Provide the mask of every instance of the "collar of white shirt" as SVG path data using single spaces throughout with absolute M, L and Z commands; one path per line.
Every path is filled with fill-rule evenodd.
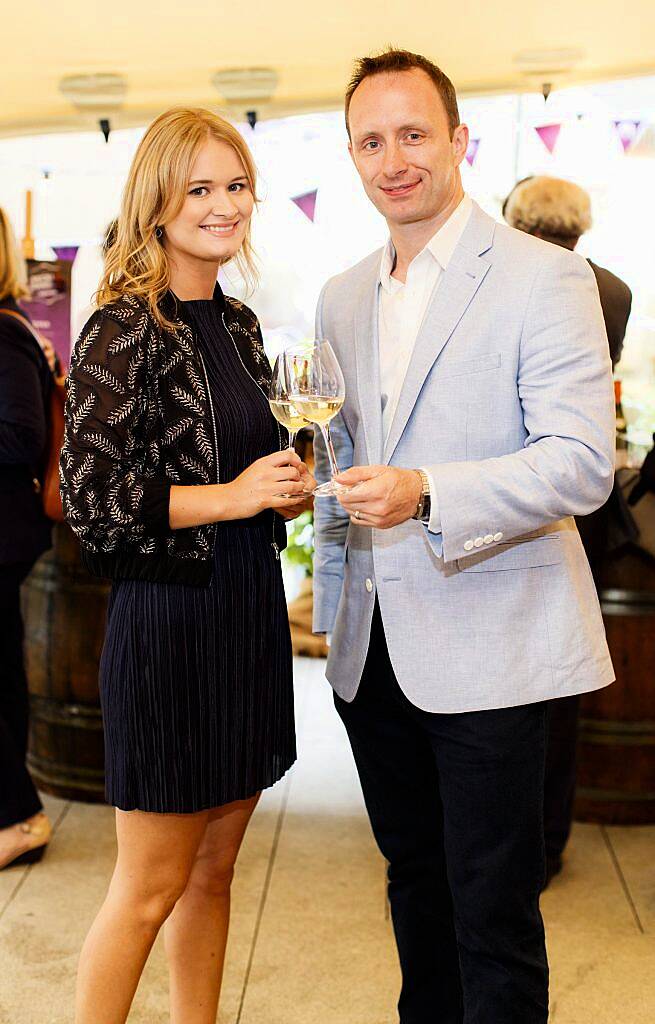
M 447 220 L 432 237 L 421 252 L 416 256 L 412 262 L 419 261 L 424 258 L 424 254 L 429 253 L 444 271 L 447 267 L 468 222 L 472 209 L 472 200 L 466 193 L 460 203 Z M 394 293 L 403 284 L 390 276 L 395 262 L 395 249 L 390 238 L 383 250 L 380 269 L 380 283 L 386 292 Z

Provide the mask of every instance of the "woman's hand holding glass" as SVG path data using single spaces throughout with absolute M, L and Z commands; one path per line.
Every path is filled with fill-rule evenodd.
M 290 517 L 301 512 L 307 500 L 306 486 L 312 485 L 313 478 L 297 454 L 286 449 L 256 460 L 233 481 L 223 486 L 229 489 L 230 502 L 237 514 L 233 518 L 249 518 L 268 508 L 275 509 Z
M 276 509 L 288 522 L 300 516 L 304 511 L 313 507 L 313 501 L 312 496 L 317 485 L 314 477 L 302 461 L 299 468 L 301 480 L 303 487 L 303 496 L 304 500 L 302 504 L 294 503 Z

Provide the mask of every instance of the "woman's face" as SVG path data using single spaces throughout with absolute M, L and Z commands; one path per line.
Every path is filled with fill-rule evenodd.
M 193 163 L 183 206 L 174 219 L 164 226 L 164 247 L 171 260 L 177 264 L 186 262 L 190 259 L 219 264 L 235 256 L 243 243 L 254 206 L 254 199 L 241 158 L 229 144 L 210 138 L 201 146 Z

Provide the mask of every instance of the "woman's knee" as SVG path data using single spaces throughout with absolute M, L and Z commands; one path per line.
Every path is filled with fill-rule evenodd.
M 236 855 L 222 853 L 221 855 L 213 856 L 209 853 L 197 856 L 189 881 L 189 886 L 202 891 L 205 896 L 221 897 L 229 894 L 234 875 Z
M 173 871 L 169 873 L 164 872 L 152 877 L 121 879 L 117 877 L 112 885 L 115 894 L 127 907 L 131 916 L 136 919 L 141 926 L 158 930 L 163 924 L 172 912 L 176 904 L 185 891 L 188 880 L 188 875 Z

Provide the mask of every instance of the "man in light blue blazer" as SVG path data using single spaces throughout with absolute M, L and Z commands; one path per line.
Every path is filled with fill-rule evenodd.
M 544 875 L 542 814 L 546 699 L 603 687 L 614 679 L 593 581 L 572 516 L 587 514 L 607 500 L 613 480 L 614 413 L 610 358 L 595 279 L 584 258 L 496 223 L 463 193 L 459 169 L 469 142 L 450 80 L 425 57 L 394 50 L 358 62 L 345 101 L 351 153 L 366 192 L 389 226 L 389 245 L 326 284 L 318 304 L 317 334 L 331 341 L 344 372 L 348 397 L 332 431 L 344 489 L 337 499 L 316 499 L 315 631 L 332 635 L 327 674 L 352 745 L 375 837 L 389 864 L 389 895 L 403 978 L 399 1004 L 400 1024 L 542 1024 L 548 1018 L 548 968 L 538 899 Z M 316 438 L 317 479 L 330 476 L 325 445 Z

